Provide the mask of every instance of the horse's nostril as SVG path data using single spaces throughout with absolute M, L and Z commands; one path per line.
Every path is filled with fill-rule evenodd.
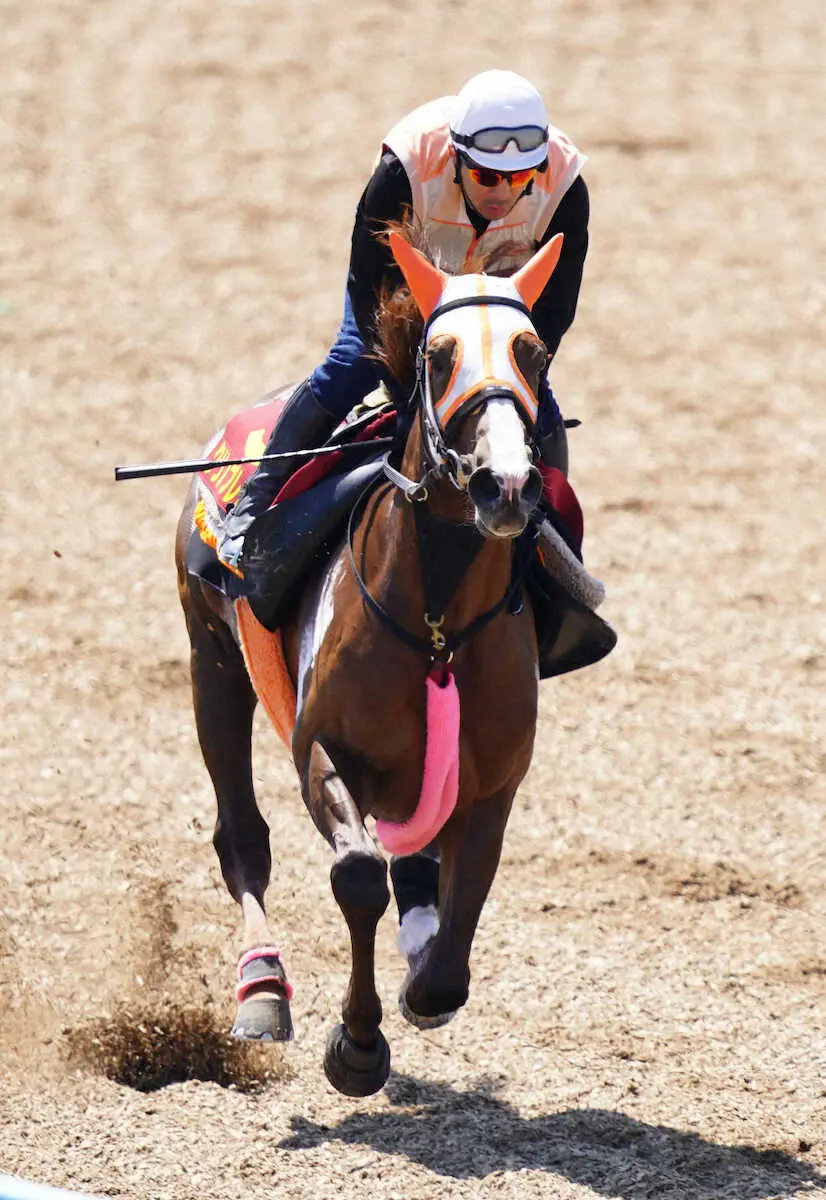
M 473 472 L 468 483 L 468 494 L 473 504 L 478 508 L 486 508 L 496 504 L 500 499 L 502 492 L 501 487 L 494 473 L 488 468 L 482 467 Z
M 541 473 L 536 467 L 532 467 L 529 472 L 525 483 L 522 489 L 522 503 L 532 508 L 537 506 L 542 496 L 544 488 L 544 482 Z

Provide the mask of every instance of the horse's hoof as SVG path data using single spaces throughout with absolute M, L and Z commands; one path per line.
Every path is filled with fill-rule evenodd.
M 351 1097 L 366 1097 L 379 1091 L 388 1079 L 390 1068 L 390 1048 L 381 1031 L 377 1030 L 374 1046 L 366 1050 L 356 1044 L 348 1034 L 343 1024 L 337 1024 L 328 1037 L 323 1064 L 325 1073 L 329 1081 L 338 1092 Z
M 235 1021 L 231 1030 L 232 1036 L 240 1039 L 281 1042 L 293 1040 L 294 1034 L 289 1001 L 286 997 L 261 993 L 250 997 L 238 1005 Z
M 398 1001 L 398 1008 L 405 1020 L 419 1030 L 430 1030 L 442 1027 L 450 1022 L 457 1015 L 455 1010 L 430 1016 L 424 1016 L 417 1013 L 409 1007 L 406 1001 L 406 981 L 399 994 Z
M 456 1015 L 456 1009 L 432 1015 L 423 1015 L 410 1008 L 407 1002 L 407 993 L 412 982 L 422 968 L 433 939 L 432 936 L 421 949 L 408 955 L 409 968 L 398 996 L 398 1008 L 405 1020 L 419 1030 L 427 1030 L 439 1028 L 450 1022 Z

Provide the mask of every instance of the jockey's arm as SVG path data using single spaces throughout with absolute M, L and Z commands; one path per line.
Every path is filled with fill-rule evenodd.
M 532 309 L 532 319 L 537 332 L 545 344 L 551 357 L 555 354 L 562 338 L 574 320 L 588 245 L 589 198 L 586 184 L 581 176 L 573 182 L 560 203 L 540 243 L 544 245 L 559 232 L 564 234 L 563 246 L 559 261 L 547 285 Z
M 395 153 L 385 151 L 358 204 L 351 242 L 351 255 L 347 285 L 357 324 L 363 340 L 367 345 L 371 342 L 378 299 L 382 286 L 387 283 L 402 285 L 403 278 L 387 244 L 376 235 L 383 233 L 386 222 L 403 220 L 407 210 L 412 210 L 412 190 L 406 173 Z

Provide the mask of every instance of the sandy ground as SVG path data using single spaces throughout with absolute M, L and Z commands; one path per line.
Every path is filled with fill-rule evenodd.
M 0 8 L 0 380 L 4 412 L 2 822 L 0 833 L 0 1171 L 131 1200 L 495 1197 L 745 1200 L 826 1195 L 825 553 L 823 547 L 826 270 L 826 43 L 818 0 L 683 4 L 674 0 L 497 6 L 487 0 L 358 5 L 248 3 L 4 2 Z M 447 1029 L 419 1035 L 394 1011 L 402 970 L 390 917 L 379 930 L 379 975 L 394 1069 L 384 1093 L 360 1103 L 335 1095 L 320 1070 L 326 1030 L 336 1018 L 349 962 L 344 927 L 328 889 L 328 853 L 303 810 L 285 753 L 261 720 L 255 771 L 277 858 L 270 905 L 296 988 L 296 1044 L 240 1063 L 211 1031 L 229 1026 L 239 923 L 210 846 L 213 801 L 191 722 L 185 634 L 174 589 L 171 540 L 186 485 L 179 479 L 113 485 L 113 465 L 190 456 L 232 411 L 315 366 L 336 329 L 353 210 L 381 135 L 399 114 L 493 64 L 521 70 L 544 90 L 554 118 L 591 157 L 592 245 L 579 317 L 560 352 L 554 384 L 567 414 L 584 420 L 572 439 L 573 479 L 586 508 L 588 565 L 609 587 L 604 613 L 620 631 L 620 647 L 602 666 L 544 686 L 538 752 L 511 819 L 501 870 L 476 939 L 471 1002 Z M 205 1058 L 208 1077 L 145 1093 L 114 1079 L 139 1034 L 166 1054 Z

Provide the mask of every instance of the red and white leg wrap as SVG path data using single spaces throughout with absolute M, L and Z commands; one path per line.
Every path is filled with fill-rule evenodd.
M 244 1002 L 252 988 L 264 984 L 274 984 L 276 990 L 282 993 L 288 1001 L 292 998 L 294 990 L 288 979 L 279 948 L 272 946 L 257 946 L 245 952 L 238 961 L 237 970 L 239 981 L 236 992 L 237 1000 L 239 1004 Z

